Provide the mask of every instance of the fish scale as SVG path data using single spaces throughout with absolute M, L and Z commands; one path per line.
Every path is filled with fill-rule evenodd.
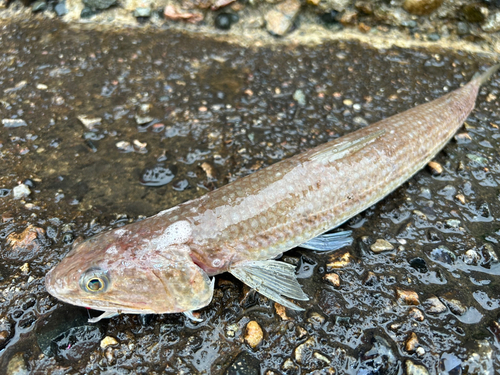
M 227 271 L 265 296 L 289 308 L 302 310 L 285 297 L 301 300 L 308 300 L 296 279 L 293 266 L 273 259 L 289 249 L 307 242 L 306 248 L 323 251 L 346 245 L 346 238 L 321 236 L 325 241 L 314 242 L 318 235 L 337 226 L 382 199 L 426 165 L 452 137 L 473 109 L 480 85 L 498 69 L 496 65 L 461 88 L 435 100 L 391 117 L 263 169 L 194 200 L 179 205 L 144 220 L 102 233 L 75 245 L 67 257 L 46 275 L 46 286 L 49 293 L 64 301 L 105 311 L 94 321 L 120 313 L 168 313 L 183 312 L 192 319 L 196 320 L 191 311 L 206 306 L 212 299 L 214 285 L 209 276 Z

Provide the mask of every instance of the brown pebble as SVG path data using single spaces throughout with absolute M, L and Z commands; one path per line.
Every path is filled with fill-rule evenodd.
M 330 263 L 327 264 L 328 269 L 334 269 L 346 267 L 348 265 L 352 262 L 352 258 L 351 254 L 347 251 L 343 252 L 342 252 L 334 254 L 330 257 Z
M 274 305 L 276 312 L 280 317 L 281 319 L 285 321 L 290 320 L 290 319 L 286 314 L 286 310 L 284 306 L 278 303 L 274 303 Z
M 207 177 L 210 179 L 216 178 L 215 168 L 209 163 L 207 162 L 203 162 L 201 165 L 202 170 L 206 173 Z
M 427 165 L 430 171 L 433 175 L 441 175 L 443 172 L 443 168 L 438 162 L 432 161 L 427 164 Z
M 396 291 L 396 296 L 399 303 L 403 305 L 419 305 L 419 299 L 418 294 L 414 291 L 401 289 L 397 288 Z
M 405 0 L 403 4 L 403 8 L 408 12 L 415 15 L 429 15 L 442 5 L 443 0 Z
M 104 349 L 108 348 L 110 346 L 114 346 L 118 344 L 118 342 L 115 338 L 110 336 L 106 336 L 101 340 L 100 345 L 101 348 Z
M 366 24 L 361 22 L 358 26 L 358 29 L 362 32 L 366 33 L 370 31 L 371 29 L 371 27 L 367 25 Z
M 417 335 L 413 332 L 411 332 L 409 336 L 407 338 L 405 342 L 405 350 L 410 353 L 414 352 L 418 344 L 418 340 Z
M 301 344 L 295 349 L 294 354 L 295 358 L 298 363 L 302 363 L 303 359 L 309 357 L 304 355 L 306 350 L 310 349 L 311 348 L 315 345 L 315 339 L 312 337 L 308 339 L 308 340 Z
M 422 311 L 420 309 L 413 307 L 411 309 L 410 307 L 409 314 L 410 318 L 411 318 L 418 321 L 422 321 L 424 320 L 424 316 Z
M 457 194 L 455 197 L 460 203 L 465 204 L 465 197 L 464 195 L 460 193 L 461 194 Z
M 327 273 L 324 277 L 325 281 L 326 280 L 336 288 L 340 287 L 340 278 L 338 274 L 334 273 Z
M 253 348 L 257 347 L 261 342 L 263 338 L 263 332 L 259 324 L 255 321 L 251 321 L 246 325 L 245 341 Z
M 356 23 L 357 19 L 357 12 L 355 11 L 350 10 L 346 10 L 342 16 L 341 15 L 340 22 L 345 26 L 353 25 Z

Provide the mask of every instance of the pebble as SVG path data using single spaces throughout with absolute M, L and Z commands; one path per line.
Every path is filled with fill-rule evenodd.
M 47 90 L 48 88 L 48 86 L 44 84 L 40 84 L 40 83 L 36 85 L 36 88 L 40 90 Z
M 68 12 L 68 10 L 66 6 L 66 2 L 64 1 L 62 1 L 57 4 L 54 9 L 57 15 L 61 17 L 67 14 Z
M 246 325 L 245 341 L 253 348 L 257 347 L 261 342 L 263 338 L 263 332 L 259 324 L 255 321 L 251 321 Z
M 375 243 L 370 246 L 370 249 L 375 253 L 380 253 L 385 251 L 389 251 L 394 249 L 394 246 L 390 243 L 387 241 L 383 239 L 377 239 Z
M 486 21 L 482 26 L 482 29 L 486 32 L 491 33 L 495 32 L 500 31 L 500 11 L 497 11 L 497 12 L 490 15 Z
M 201 22 L 204 18 L 203 14 L 197 11 L 189 12 L 175 6 L 171 5 L 165 6 L 163 14 L 166 19 L 177 20 L 182 20 L 186 21 L 190 23 L 196 23 Z
M 342 15 L 340 19 L 340 23 L 345 26 L 351 26 L 356 24 L 358 15 L 356 11 L 352 10 L 346 10 Z
M 7 375 L 27 375 L 31 372 L 28 371 L 27 365 L 24 359 L 24 353 L 20 352 L 15 354 L 14 354 L 10 360 L 7 365 L 6 372 Z
M 147 7 L 137 7 L 133 12 L 133 16 L 136 18 L 149 18 L 151 15 L 151 9 Z
M 415 351 L 418 344 L 418 339 L 416 333 L 412 332 L 411 332 L 407 338 L 405 342 L 405 350 L 410 353 L 412 353 Z
M 296 347 L 294 351 L 294 355 L 295 359 L 298 363 L 302 363 L 302 362 L 304 358 L 308 358 L 308 356 L 305 356 L 305 351 L 309 349 L 315 345 L 315 338 L 311 337 L 303 343 Z
M 443 172 L 443 167 L 438 162 L 432 161 L 427 164 L 427 165 L 431 173 L 436 176 L 441 175 Z
M 413 319 L 418 321 L 422 321 L 424 320 L 424 316 L 422 311 L 419 309 L 415 307 L 411 307 L 409 311 L 409 317 Z
M 100 345 L 101 348 L 104 349 L 108 348 L 110 346 L 118 345 L 118 341 L 113 337 L 109 336 L 106 336 L 101 340 Z
M 409 375 L 429 375 L 429 373 L 426 368 L 422 365 L 419 365 L 415 364 L 410 360 L 406 360 L 405 362 L 406 370 L 406 374 Z
M 300 1 L 296 0 L 286 0 L 283 2 L 278 4 L 264 15 L 264 18 L 266 22 L 266 28 L 269 33 L 276 36 L 283 36 L 292 28 L 294 20 L 298 13 L 300 9 L 301 5 Z
M 429 15 L 441 6 L 444 0 L 405 0 L 403 4 L 403 8 L 408 12 L 415 15 Z
M 110 8 L 112 6 L 117 4 L 117 0 L 83 0 L 83 3 L 89 7 L 89 8 L 94 9 L 102 10 Z
M 455 197 L 461 204 L 465 204 L 466 203 L 465 198 L 466 197 L 462 194 L 460 193 L 455 196 Z
M 80 120 L 80 121 L 88 130 L 92 131 L 96 129 L 96 126 L 101 125 L 101 123 L 102 119 L 97 117 L 94 118 L 86 115 L 80 115 L 76 117 Z
M 20 184 L 18 185 L 12 189 L 13 197 L 15 199 L 21 199 L 26 197 L 30 195 L 31 194 L 31 190 L 29 188 L 26 184 Z
M 224 373 L 224 375 L 261 375 L 260 367 L 261 368 L 259 360 L 246 351 L 242 351 L 234 360 Z M 186 375 L 189 372 L 178 372 Z
M 219 14 L 215 17 L 214 23 L 215 27 L 221 30 L 229 30 L 234 23 L 238 22 L 239 18 L 237 14 L 223 12 Z
M 445 311 L 446 311 L 446 306 L 435 296 L 429 298 L 423 302 L 423 305 L 425 309 L 428 314 L 439 314 Z
M 325 317 L 320 314 L 316 312 L 313 312 L 307 320 L 310 323 L 315 327 L 320 327 L 325 321 Z
M 298 105 L 302 107 L 306 106 L 306 98 L 304 92 L 301 90 L 299 89 L 294 92 L 293 97 L 294 100 L 297 101 Z
M 478 265 L 481 259 L 481 257 L 475 250 L 469 249 L 471 250 L 467 250 L 464 255 L 464 262 L 468 265 Z
M 134 147 L 129 143 L 131 142 L 124 141 L 120 141 L 115 144 L 119 151 L 122 152 L 127 153 L 132 152 L 134 151 Z
M 282 305 L 278 303 L 274 303 L 274 305 L 276 312 L 284 322 L 291 319 L 286 315 L 286 308 Z
M 396 296 L 399 304 L 404 305 L 418 305 L 420 304 L 418 295 L 415 291 L 396 288 Z
M 327 273 L 326 275 L 325 273 L 324 279 L 334 286 L 336 288 L 340 287 L 340 278 L 338 274 L 334 273 Z
M 33 2 L 31 6 L 32 10 L 32 12 L 36 13 L 37 12 L 43 11 L 47 9 L 47 5 L 46 1 L 42 0 L 38 0 L 38 1 Z
M 458 22 L 457 25 L 457 34 L 460 35 L 465 35 L 469 33 L 469 28 L 467 24 L 468 23 L 462 22 Z
M 330 257 L 330 263 L 326 264 L 329 269 L 334 269 L 346 267 L 348 265 L 352 262 L 352 257 L 350 253 L 348 252 L 344 252 L 340 254 L 335 254 Z
M 470 135 L 468 133 L 464 132 L 463 133 L 459 133 L 454 136 L 455 140 L 460 144 L 464 144 L 469 143 L 472 139 Z
M 448 265 L 451 265 L 455 263 L 456 257 L 454 253 L 444 246 L 440 246 L 431 251 L 430 256 L 431 259 L 437 262 Z
M 442 296 L 441 295 L 440 299 L 450 310 L 453 314 L 461 316 L 465 314 L 467 310 L 467 309 L 462 303 L 462 302 L 457 299 L 453 297 L 451 293 L 446 294 L 448 295 Z
M 27 126 L 27 124 L 24 120 L 20 119 L 4 119 L 3 118 L 2 123 L 5 128 L 14 128 L 18 127 Z

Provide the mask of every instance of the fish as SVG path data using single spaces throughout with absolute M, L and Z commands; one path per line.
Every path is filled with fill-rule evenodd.
M 297 246 L 320 251 L 331 251 L 352 243 L 351 231 L 326 233 L 385 197 L 420 170 L 447 144 L 474 108 L 479 89 L 499 68 L 499 64 L 475 76 L 468 84 L 437 99 L 405 111 L 289 158 L 221 187 L 198 198 L 160 212 L 152 217 L 101 233 L 82 241 L 75 241 L 71 250 L 63 260 L 48 272 L 45 279 L 46 290 L 59 300 L 75 305 L 102 311 L 101 315 L 89 321 L 94 322 L 120 314 L 153 314 L 182 313 L 194 320 L 200 320 L 192 313 L 210 304 L 214 291 L 214 275 L 228 272 L 269 299 L 293 310 L 304 310 L 295 302 L 308 300 L 296 278 L 294 266 L 277 259 L 285 252 Z

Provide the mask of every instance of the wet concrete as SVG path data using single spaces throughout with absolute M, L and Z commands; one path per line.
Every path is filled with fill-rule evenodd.
M 0 54 L 1 119 L 23 119 L 27 126 L 0 126 L 0 256 L 0 368 L 12 373 L 103 373 L 241 373 L 241 366 L 249 373 L 279 374 L 284 373 L 409 373 L 422 364 L 430 373 L 461 371 L 489 373 L 500 365 L 499 281 L 498 246 L 500 235 L 498 128 L 500 124 L 498 75 L 480 91 L 477 107 L 460 133 L 466 133 L 449 143 L 435 159 L 445 170 L 438 177 L 425 169 L 384 200 L 342 226 L 354 231 L 355 244 L 336 253 L 322 254 L 296 249 L 284 255 L 284 260 L 298 265 L 299 279 L 311 301 L 303 304 L 307 311 L 283 313 L 264 297 L 252 293 L 229 275 L 218 276 L 213 302 L 199 313 L 203 323 L 191 322 L 179 314 L 143 317 L 125 314 L 97 326 L 84 323 L 88 311 L 58 302 L 44 291 L 43 275 L 69 251 L 72 241 L 152 214 L 192 198 L 294 154 L 441 95 L 467 82 L 477 70 L 493 62 L 465 53 L 394 48 L 377 50 L 355 42 L 331 42 L 316 46 L 286 46 L 251 48 L 168 32 L 122 32 L 74 31 L 63 24 L 30 22 L 2 26 Z M 253 349 L 245 340 L 246 324 L 253 320 L 263 329 L 263 341 Z M 378 239 L 388 240 L 395 249 L 376 254 L 369 248 Z M 30 196 L 15 200 L 13 188 L 22 182 L 31 190 Z M 152 186 L 143 182 L 166 177 L 164 186 Z M 331 284 L 324 276 L 338 274 L 338 287 Z M 347 253 L 351 262 L 335 263 Z M 299 103 L 299 89 L 305 97 L 305 103 Z M 80 118 L 101 118 L 97 123 Z M 419 342 L 412 346 L 413 333 Z

